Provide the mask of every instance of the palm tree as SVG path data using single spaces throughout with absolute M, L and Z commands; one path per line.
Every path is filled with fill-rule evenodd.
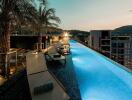
M 43 5 L 40 4 L 39 11 L 39 15 L 38 13 L 39 17 L 39 25 L 38 23 L 39 27 L 39 37 L 38 41 L 39 45 L 38 51 L 41 51 L 42 49 L 42 44 L 41 46 L 42 42 L 42 33 L 45 32 L 43 33 L 47 34 L 48 29 L 47 31 L 48 27 L 58 27 L 58 24 L 56 23 L 60 23 L 60 21 L 59 16 L 58 18 L 55 14 L 55 9 L 53 8 L 48 8 L 46 4 L 48 3 L 46 3 Z
M 7 61 L 8 63 L 7 54 L 10 50 L 10 35 L 16 25 L 22 25 L 20 24 L 28 25 L 29 22 L 30 24 L 34 22 L 36 22 L 36 17 L 37 11 L 35 7 L 33 6 L 34 4 L 33 0 L 0 0 L 0 29 L 1 27 L 0 36 L 0 53 L 2 53 L 3 54 L 1 58 L 2 58 L 2 62 L 3 62 L 5 63 L 1 66 L 7 67 Z M 44 0 L 39 0 L 42 1 Z

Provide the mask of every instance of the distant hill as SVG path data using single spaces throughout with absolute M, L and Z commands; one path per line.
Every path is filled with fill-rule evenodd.
M 38 31 L 36 30 L 31 30 L 30 28 L 24 27 L 20 28 L 22 27 L 18 27 L 14 32 L 11 33 L 13 34 L 26 35 L 30 35 L 35 34 L 33 35 L 38 35 Z M 60 34 L 64 31 L 63 30 L 59 28 L 49 27 L 47 29 L 47 34 Z M 45 33 L 45 28 L 44 28 L 41 30 L 44 35 Z
M 112 31 L 113 34 L 117 34 L 115 33 L 120 34 L 127 34 L 125 33 L 130 34 L 132 34 L 132 25 L 126 25 L 128 26 L 123 26 L 115 29 L 115 30 Z
M 89 35 L 90 33 L 90 32 L 78 30 L 68 30 L 68 32 L 72 35 Z

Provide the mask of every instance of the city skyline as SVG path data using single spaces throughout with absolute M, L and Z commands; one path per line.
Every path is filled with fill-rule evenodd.
M 132 1 L 130 0 L 100 0 L 102 1 L 96 0 L 87 0 L 83 1 L 81 0 L 49 0 L 49 6 L 50 6 L 56 9 L 56 12 L 62 21 L 60 25 L 60 28 L 67 29 L 65 30 L 75 29 L 89 31 L 89 30 L 110 29 L 114 29 L 121 26 L 130 25 L 132 24 L 132 6 L 131 8 Z

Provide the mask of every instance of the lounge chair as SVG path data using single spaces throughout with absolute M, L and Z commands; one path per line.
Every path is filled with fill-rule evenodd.
M 49 61 L 48 59 L 48 61 L 56 62 L 60 61 L 58 62 L 62 62 L 63 61 L 62 65 L 63 64 L 64 67 L 66 63 L 66 57 L 58 53 L 54 53 L 56 54 L 47 54 L 48 56 Z

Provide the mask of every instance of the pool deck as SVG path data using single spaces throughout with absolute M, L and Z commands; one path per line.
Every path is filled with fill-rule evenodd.
M 32 100 L 43 100 L 56 100 L 68 100 L 70 96 L 70 100 L 131 100 L 132 96 L 132 72 L 126 69 L 121 65 L 111 60 L 83 45 L 74 41 L 70 41 L 71 49 L 71 54 L 66 56 L 66 62 L 67 60 L 66 66 L 62 66 L 61 63 L 47 62 L 46 63 L 45 58 L 42 53 L 38 54 L 30 52 L 27 56 L 27 61 L 28 59 L 27 66 L 27 75 L 25 69 L 23 76 L 9 88 L 8 91 L 4 92 L 5 93 L 0 94 L 0 100 Z M 50 92 L 36 96 L 33 95 L 33 91 L 34 87 L 41 85 L 45 83 L 50 80 L 54 83 L 54 91 Z M 59 83 L 55 78 L 56 77 L 65 87 L 65 91 Z
M 48 71 L 47 66 L 45 60 L 44 54 L 42 53 L 36 53 L 38 54 L 33 53 L 29 53 L 29 55 L 28 53 L 26 57 L 27 63 L 27 74 L 29 86 L 32 99 L 33 100 L 69 100 L 69 96 L 67 94 L 61 86 L 57 81 Z M 48 92 L 37 95 L 34 95 L 33 91 L 35 87 L 41 86 L 42 85 L 48 82 L 49 81 L 53 82 L 53 90 L 52 90 Z

